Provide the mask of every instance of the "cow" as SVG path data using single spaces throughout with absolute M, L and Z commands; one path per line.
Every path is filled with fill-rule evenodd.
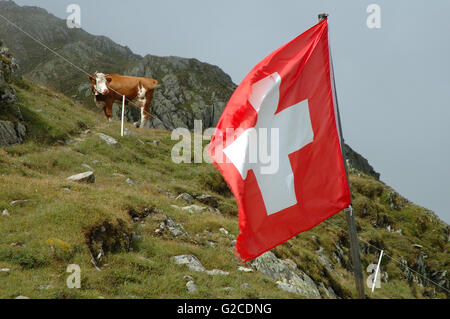
M 97 105 L 103 108 L 104 113 L 108 121 L 111 121 L 112 117 L 112 107 L 115 102 L 120 102 L 121 104 L 124 94 L 126 98 L 125 103 L 127 106 L 130 101 L 137 104 L 141 110 L 141 120 L 140 127 L 143 128 L 148 127 L 150 123 L 150 104 L 152 100 L 155 88 L 159 87 L 158 81 L 154 79 L 141 77 L 127 76 L 116 74 L 106 74 L 96 72 L 93 76 L 89 76 L 89 80 L 91 83 L 91 90 L 94 96 L 94 100 Z

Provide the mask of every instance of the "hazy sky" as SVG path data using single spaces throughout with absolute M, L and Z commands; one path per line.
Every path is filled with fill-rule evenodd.
M 82 27 L 90 33 L 107 36 L 116 42 L 129 47 L 138 54 L 171 55 L 195 58 L 221 67 L 238 84 L 252 67 L 268 54 L 316 23 L 318 12 L 329 12 L 330 35 L 344 134 L 347 143 L 366 158 L 381 175 L 381 179 L 413 202 L 433 210 L 449 224 L 450 217 L 450 23 L 446 15 L 450 10 L 450 0 L 419 0 L 373 1 L 355 0 L 338 1 L 260 0 L 162 0 L 130 0 L 126 1 L 86 0 L 16 0 L 17 4 L 41 6 L 60 18 L 67 18 L 66 8 L 70 3 L 80 4 Z M 366 24 L 368 4 L 377 3 L 381 9 L 381 29 L 369 29 Z

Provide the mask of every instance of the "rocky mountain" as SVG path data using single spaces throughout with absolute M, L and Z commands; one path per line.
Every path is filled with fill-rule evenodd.
M 140 56 L 135 54 L 128 48 L 115 43 L 107 37 L 92 35 L 81 29 L 69 29 L 66 25 L 66 21 L 58 18 L 38 7 L 18 6 L 12 1 L 0 1 L 0 10 L 3 15 L 37 40 L 64 57 L 81 69 L 92 75 L 96 71 L 107 73 L 116 73 L 139 76 L 154 77 L 164 85 L 156 92 L 152 111 L 154 115 L 153 126 L 158 128 L 193 127 L 193 119 L 203 119 L 205 127 L 214 126 L 235 87 L 230 77 L 217 67 L 192 59 L 173 57 Z M 15 55 L 25 77 L 38 81 L 67 95 L 83 101 L 90 106 L 95 107 L 86 74 L 71 65 L 0 18 L 0 36 Z M 135 108 L 131 108 L 126 117 L 131 121 L 137 121 L 141 113 Z M 116 113 L 121 111 L 117 108 Z

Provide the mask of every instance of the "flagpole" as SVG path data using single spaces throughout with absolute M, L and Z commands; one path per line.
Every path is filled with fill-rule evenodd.
M 359 299 L 365 299 L 364 285 L 363 278 L 362 269 L 359 250 L 358 237 L 353 213 L 353 209 L 351 203 L 351 197 L 350 199 L 350 206 L 345 209 L 346 217 L 349 231 L 350 239 L 350 247 L 352 259 L 353 268 L 355 279 L 357 294 Z M 346 175 L 349 184 L 348 168 L 344 150 L 344 140 L 337 97 L 334 73 L 333 62 L 330 49 L 330 62 L 332 77 L 332 81 L 334 97 L 336 108 L 337 119 L 342 157 L 343 158 Z M 324 13 L 318 15 L 319 22 L 328 17 L 328 14 Z

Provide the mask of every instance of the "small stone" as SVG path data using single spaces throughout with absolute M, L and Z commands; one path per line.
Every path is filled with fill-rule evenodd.
M 412 244 L 412 247 L 417 249 L 421 249 L 424 247 L 422 245 L 416 244 Z
M 119 147 L 120 145 L 117 141 L 117 140 L 110 136 L 106 135 L 102 133 L 97 133 L 97 134 L 100 138 L 101 139 L 108 145 L 116 147 Z
M 151 143 L 156 147 L 158 147 L 160 143 L 160 141 L 155 140 Z
M 174 257 L 174 261 L 176 264 L 185 265 L 191 270 L 199 272 L 203 272 L 206 270 L 202 264 L 200 262 L 197 257 L 196 257 L 192 255 L 179 255 Z
M 255 271 L 253 269 L 240 266 L 238 268 L 239 271 L 247 272 L 245 273 L 251 273 Z
M 20 295 L 20 296 L 15 297 L 15 299 L 31 299 L 28 297 L 24 296 Z
M 185 193 L 180 194 L 177 198 L 176 196 L 176 200 L 182 200 L 189 204 L 193 204 L 194 203 L 194 199 L 191 194 Z
M 243 283 L 242 285 L 241 283 L 241 288 L 246 289 L 250 289 L 250 285 L 247 283 Z
M 186 288 L 189 293 L 194 293 L 198 291 L 196 290 L 198 290 L 196 285 L 193 280 L 186 282 Z
M 212 270 L 208 270 L 205 272 L 209 275 L 213 275 L 211 276 L 218 275 L 229 275 L 229 272 L 221 271 L 223 270 L 214 269 Z
M 27 200 L 15 200 L 9 203 L 11 204 L 9 205 L 13 206 L 26 203 L 29 201 Z
M 75 182 L 79 182 L 94 183 L 95 181 L 95 176 L 93 172 L 92 171 L 89 171 L 82 173 L 71 176 L 67 178 L 67 180 Z
M 8 210 L 6 209 L 5 208 L 2 212 L 2 216 L 10 216 L 10 214 Z
M 0 271 L 1 272 L 9 273 L 10 271 L 10 269 L 8 268 L 1 268 Z
M 230 235 L 229 234 L 229 233 L 226 229 L 222 228 L 220 228 L 219 231 L 226 236 Z
M 122 174 L 118 173 L 113 173 L 112 175 L 116 177 L 124 177 L 125 179 L 126 176 Z
M 48 290 L 54 287 L 51 285 L 39 285 L 38 288 L 40 290 Z
M 183 211 L 187 211 L 191 213 L 192 215 L 192 213 L 204 211 L 207 208 L 196 205 L 191 205 L 189 206 L 183 207 L 182 209 Z
M 130 185 L 131 186 L 135 186 L 136 185 L 134 181 L 129 178 L 127 178 L 126 181 L 126 183 Z

